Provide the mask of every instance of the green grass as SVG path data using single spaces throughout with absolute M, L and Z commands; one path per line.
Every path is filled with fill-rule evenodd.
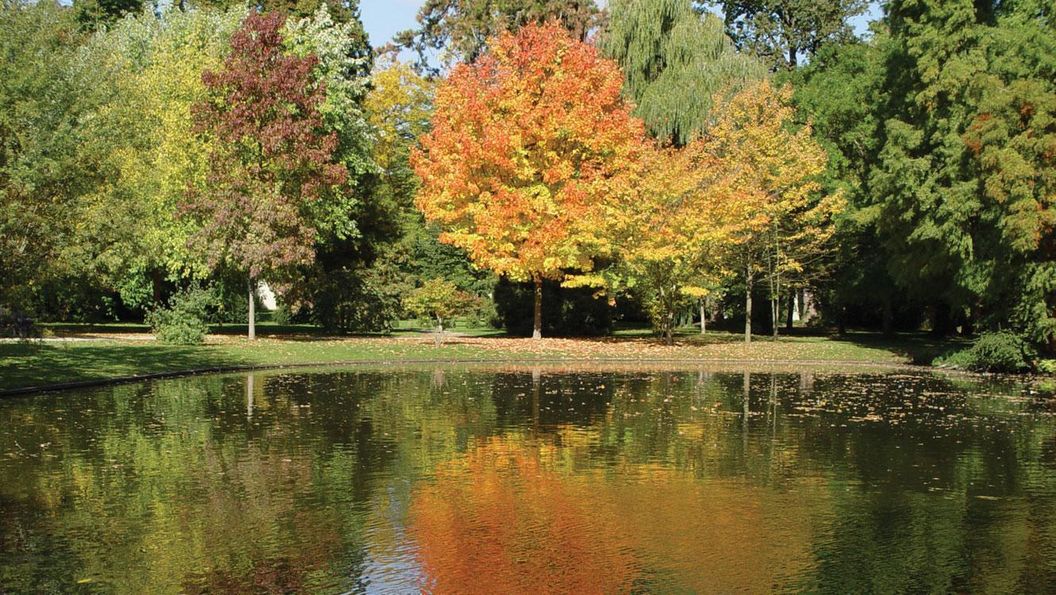
M 447 345 L 436 348 L 429 344 L 340 342 L 339 341 L 275 341 L 242 342 L 220 345 L 189 346 L 169 346 L 150 341 L 140 344 L 127 342 L 23 343 L 0 344 L 0 390 L 155 373 L 238 366 L 276 366 L 301 364 L 370 361 L 451 360 L 490 359 L 503 358 L 503 353 L 466 345 Z
M 316 328 L 265 324 L 258 327 L 259 334 L 266 338 L 253 342 L 227 337 L 220 343 L 192 347 L 167 345 L 141 339 L 72 342 L 0 343 L 0 391 L 12 389 L 158 373 L 243 366 L 275 366 L 350 362 L 467 361 L 473 360 L 530 362 L 545 359 L 584 361 L 611 359 L 647 361 L 656 360 L 817 363 L 898 365 L 908 363 L 927 364 L 944 355 L 969 345 L 966 341 L 936 340 L 924 334 L 907 334 L 889 339 L 872 333 L 852 333 L 840 338 L 801 334 L 781 337 L 777 343 L 768 337 L 758 337 L 748 346 L 739 333 L 709 331 L 704 337 L 689 327 L 678 334 L 678 347 L 668 347 L 641 329 L 622 329 L 617 337 L 554 342 L 539 347 L 528 340 L 511 340 L 493 329 L 454 329 L 461 335 L 474 338 L 436 348 L 422 334 L 422 329 L 406 325 L 392 333 L 398 337 L 423 337 L 422 341 L 404 341 L 376 336 L 363 341 L 322 337 Z M 63 334 L 145 332 L 145 328 L 128 325 L 93 327 L 62 325 Z M 228 326 L 224 335 L 244 333 L 245 327 Z
M 777 359 L 792 361 L 814 360 L 885 363 L 909 363 L 919 365 L 930 365 L 937 360 L 971 345 L 971 341 L 955 338 L 937 338 L 925 333 L 902 333 L 892 336 L 871 332 L 849 332 L 842 336 L 829 335 L 813 329 L 796 328 L 790 334 L 783 329 L 776 343 L 771 336 L 753 335 L 752 347 L 745 348 L 743 333 L 718 330 L 710 330 L 704 335 L 699 334 L 699 327 L 685 327 L 678 330 L 676 339 L 681 343 L 691 345 L 710 346 L 714 349 L 719 349 L 724 345 L 730 349 L 755 350 Z M 631 338 L 652 336 L 649 329 L 627 328 L 617 330 L 614 334 L 619 337 Z

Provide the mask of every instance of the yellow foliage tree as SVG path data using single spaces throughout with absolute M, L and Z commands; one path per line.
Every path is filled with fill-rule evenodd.
M 202 71 L 219 65 L 228 49 L 228 39 L 245 14 L 240 8 L 225 12 L 185 13 L 170 10 L 160 19 L 153 16 L 124 19 L 108 31 L 97 34 L 87 46 L 85 64 L 93 69 L 82 76 L 95 77 L 110 94 L 85 125 L 90 133 L 81 151 L 96 163 L 105 181 L 82 199 L 78 216 L 78 241 L 72 242 L 66 258 L 92 270 L 116 287 L 137 286 L 129 281 L 144 274 L 153 278 L 153 296 L 122 295 L 127 303 L 145 305 L 158 299 L 158 284 L 166 277 L 204 276 L 207 270 L 204 262 L 187 249 L 187 239 L 194 231 L 194 225 L 177 217 L 177 204 L 188 186 L 205 183 L 205 158 L 210 145 L 192 132 L 191 105 L 207 97 Z
M 827 154 L 815 139 L 809 125 L 796 127 L 795 110 L 791 103 L 791 87 L 776 88 L 767 80 L 747 87 L 726 102 L 717 104 L 712 125 L 687 150 L 704 154 L 722 164 L 724 187 L 730 194 L 724 203 L 743 209 L 741 224 L 730 231 L 730 249 L 726 252 L 729 266 L 744 273 L 745 285 L 745 341 L 751 342 L 752 293 L 757 276 L 764 272 L 769 283 L 775 336 L 778 322 L 778 303 L 783 275 L 802 274 L 828 249 L 834 230 L 833 217 L 843 209 L 845 202 L 841 194 L 822 195 L 819 177 L 826 166 Z
M 719 157 L 702 149 L 699 140 L 684 149 L 656 148 L 645 153 L 636 192 L 629 203 L 611 205 L 607 218 L 614 244 L 619 246 L 619 263 L 601 276 L 577 280 L 581 284 L 604 284 L 609 291 L 636 290 L 643 295 L 655 329 L 672 344 L 677 312 L 692 299 L 703 299 L 711 293 L 723 274 L 723 253 L 731 238 L 751 215 L 750 203 L 739 194 Z

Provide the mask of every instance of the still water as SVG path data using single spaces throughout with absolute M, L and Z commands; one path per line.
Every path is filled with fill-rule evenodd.
M 349 369 L 194 377 L 0 400 L 0 592 L 604 592 L 1047 592 L 1056 587 L 1056 399 L 1018 383 L 910 373 L 734 372 L 600 368 L 511 368 Z

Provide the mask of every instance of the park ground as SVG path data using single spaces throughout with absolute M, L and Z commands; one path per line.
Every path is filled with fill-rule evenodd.
M 72 383 L 99 381 L 145 375 L 185 371 L 373 362 L 380 363 L 447 362 L 585 362 L 598 361 L 765 364 L 894 367 L 910 365 L 926 366 L 969 344 L 960 340 L 937 340 L 925 334 L 903 334 L 888 338 L 874 333 L 850 333 L 842 337 L 800 333 L 775 339 L 757 336 L 751 344 L 745 344 L 740 334 L 712 331 L 704 336 L 684 328 L 673 347 L 665 344 L 642 329 L 623 329 L 610 338 L 545 338 L 539 341 L 512 337 L 484 329 L 455 329 L 438 348 L 431 333 L 405 324 L 388 335 L 344 337 L 324 336 L 311 327 L 258 325 L 258 340 L 250 342 L 243 337 L 244 327 L 231 326 L 215 329 L 203 346 L 173 346 L 156 342 L 145 327 L 134 325 L 49 325 L 42 341 L 0 343 L 0 393 Z

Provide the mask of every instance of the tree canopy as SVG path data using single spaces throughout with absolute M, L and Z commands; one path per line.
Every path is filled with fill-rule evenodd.
M 436 57 L 440 66 L 447 67 L 456 62 L 473 62 L 483 55 L 491 39 L 505 32 L 513 32 L 526 25 L 545 22 L 552 19 L 559 22 L 576 38 L 583 41 L 597 24 L 600 14 L 594 0 L 426 0 L 417 15 L 418 28 L 399 32 L 394 39 L 395 46 L 413 51 L 418 57 L 417 67 L 424 72 L 438 72 L 437 65 L 430 60 Z
M 625 172 L 632 168 L 642 147 L 643 129 L 620 94 L 622 76 L 616 63 L 602 58 L 594 47 L 573 39 L 554 21 L 545 26 L 527 26 L 518 33 L 501 35 L 489 53 L 474 63 L 459 65 L 438 89 L 432 130 L 422 140 L 422 150 L 414 154 L 414 165 L 423 183 L 415 202 L 425 215 L 444 229 L 441 240 L 465 249 L 474 263 L 515 280 L 531 280 L 539 287 L 543 279 L 562 279 L 568 270 L 590 271 L 595 257 L 612 250 L 602 231 L 602 204 L 627 192 Z
M 625 73 L 624 94 L 636 104 L 636 114 L 645 121 L 651 133 L 661 141 L 684 145 L 706 127 L 713 100 L 718 93 L 732 94 L 747 82 L 762 77 L 766 71 L 761 63 L 739 52 L 725 33 L 721 20 L 711 14 L 700 14 L 689 0 L 616 0 L 610 4 L 608 25 L 600 39 L 600 46 L 606 55 L 617 61 Z
M 708 3 L 718 7 L 722 10 L 728 32 L 740 48 L 764 60 L 774 69 L 795 69 L 800 63 L 816 54 L 825 44 L 847 42 L 855 36 L 849 20 L 861 14 L 869 7 L 869 0 L 830 0 L 822 2 L 814 0 L 712 0 Z

